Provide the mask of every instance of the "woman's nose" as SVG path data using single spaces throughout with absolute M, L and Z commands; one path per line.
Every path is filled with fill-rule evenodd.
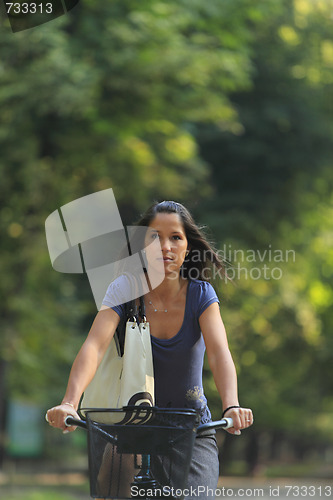
M 162 251 L 167 252 L 165 251 L 170 251 L 171 247 L 171 246 L 170 242 L 168 238 L 165 238 L 160 240 L 160 243 Z

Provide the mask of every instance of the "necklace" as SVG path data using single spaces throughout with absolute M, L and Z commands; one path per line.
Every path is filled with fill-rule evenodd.
M 149 300 L 148 303 L 153 309 L 154 313 L 161 312 L 167 313 L 168 311 L 168 309 L 167 308 L 163 309 L 157 309 L 151 300 Z M 177 292 L 176 297 L 177 297 L 179 292 Z
M 158 310 L 154 305 L 150 299 L 148 303 L 150 303 L 148 304 L 152 306 L 155 313 L 158 312 L 162 312 L 166 313 L 169 311 L 166 309 Z

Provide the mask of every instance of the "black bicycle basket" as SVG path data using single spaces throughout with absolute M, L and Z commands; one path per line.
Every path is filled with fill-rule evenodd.
M 88 429 L 88 448 L 90 479 L 90 493 L 93 498 L 114 499 L 148 498 L 155 499 L 160 499 L 164 498 L 181 500 L 184 496 L 182 492 L 186 486 L 196 431 L 199 421 L 198 413 L 194 410 L 188 409 L 171 410 L 152 407 L 135 406 L 112 410 L 90 410 L 86 413 Z

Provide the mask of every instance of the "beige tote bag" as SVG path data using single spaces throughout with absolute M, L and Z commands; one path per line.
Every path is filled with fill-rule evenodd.
M 142 321 L 138 324 L 135 319 L 131 318 L 126 323 L 124 350 L 123 356 L 120 355 L 120 348 L 118 338 L 115 334 L 99 366 L 93 379 L 85 391 L 80 406 L 80 411 L 85 417 L 85 412 L 91 409 L 120 409 L 126 406 L 148 405 L 154 406 L 154 376 L 149 323 Z M 118 418 L 115 412 L 114 423 Z

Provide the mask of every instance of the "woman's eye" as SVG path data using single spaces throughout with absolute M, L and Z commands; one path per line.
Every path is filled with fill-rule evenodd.
M 181 238 L 180 236 L 176 235 L 175 236 L 174 234 L 173 239 L 178 240 L 182 239 Z
M 158 238 L 158 234 L 156 233 L 152 233 L 151 235 L 151 239 L 155 239 Z

